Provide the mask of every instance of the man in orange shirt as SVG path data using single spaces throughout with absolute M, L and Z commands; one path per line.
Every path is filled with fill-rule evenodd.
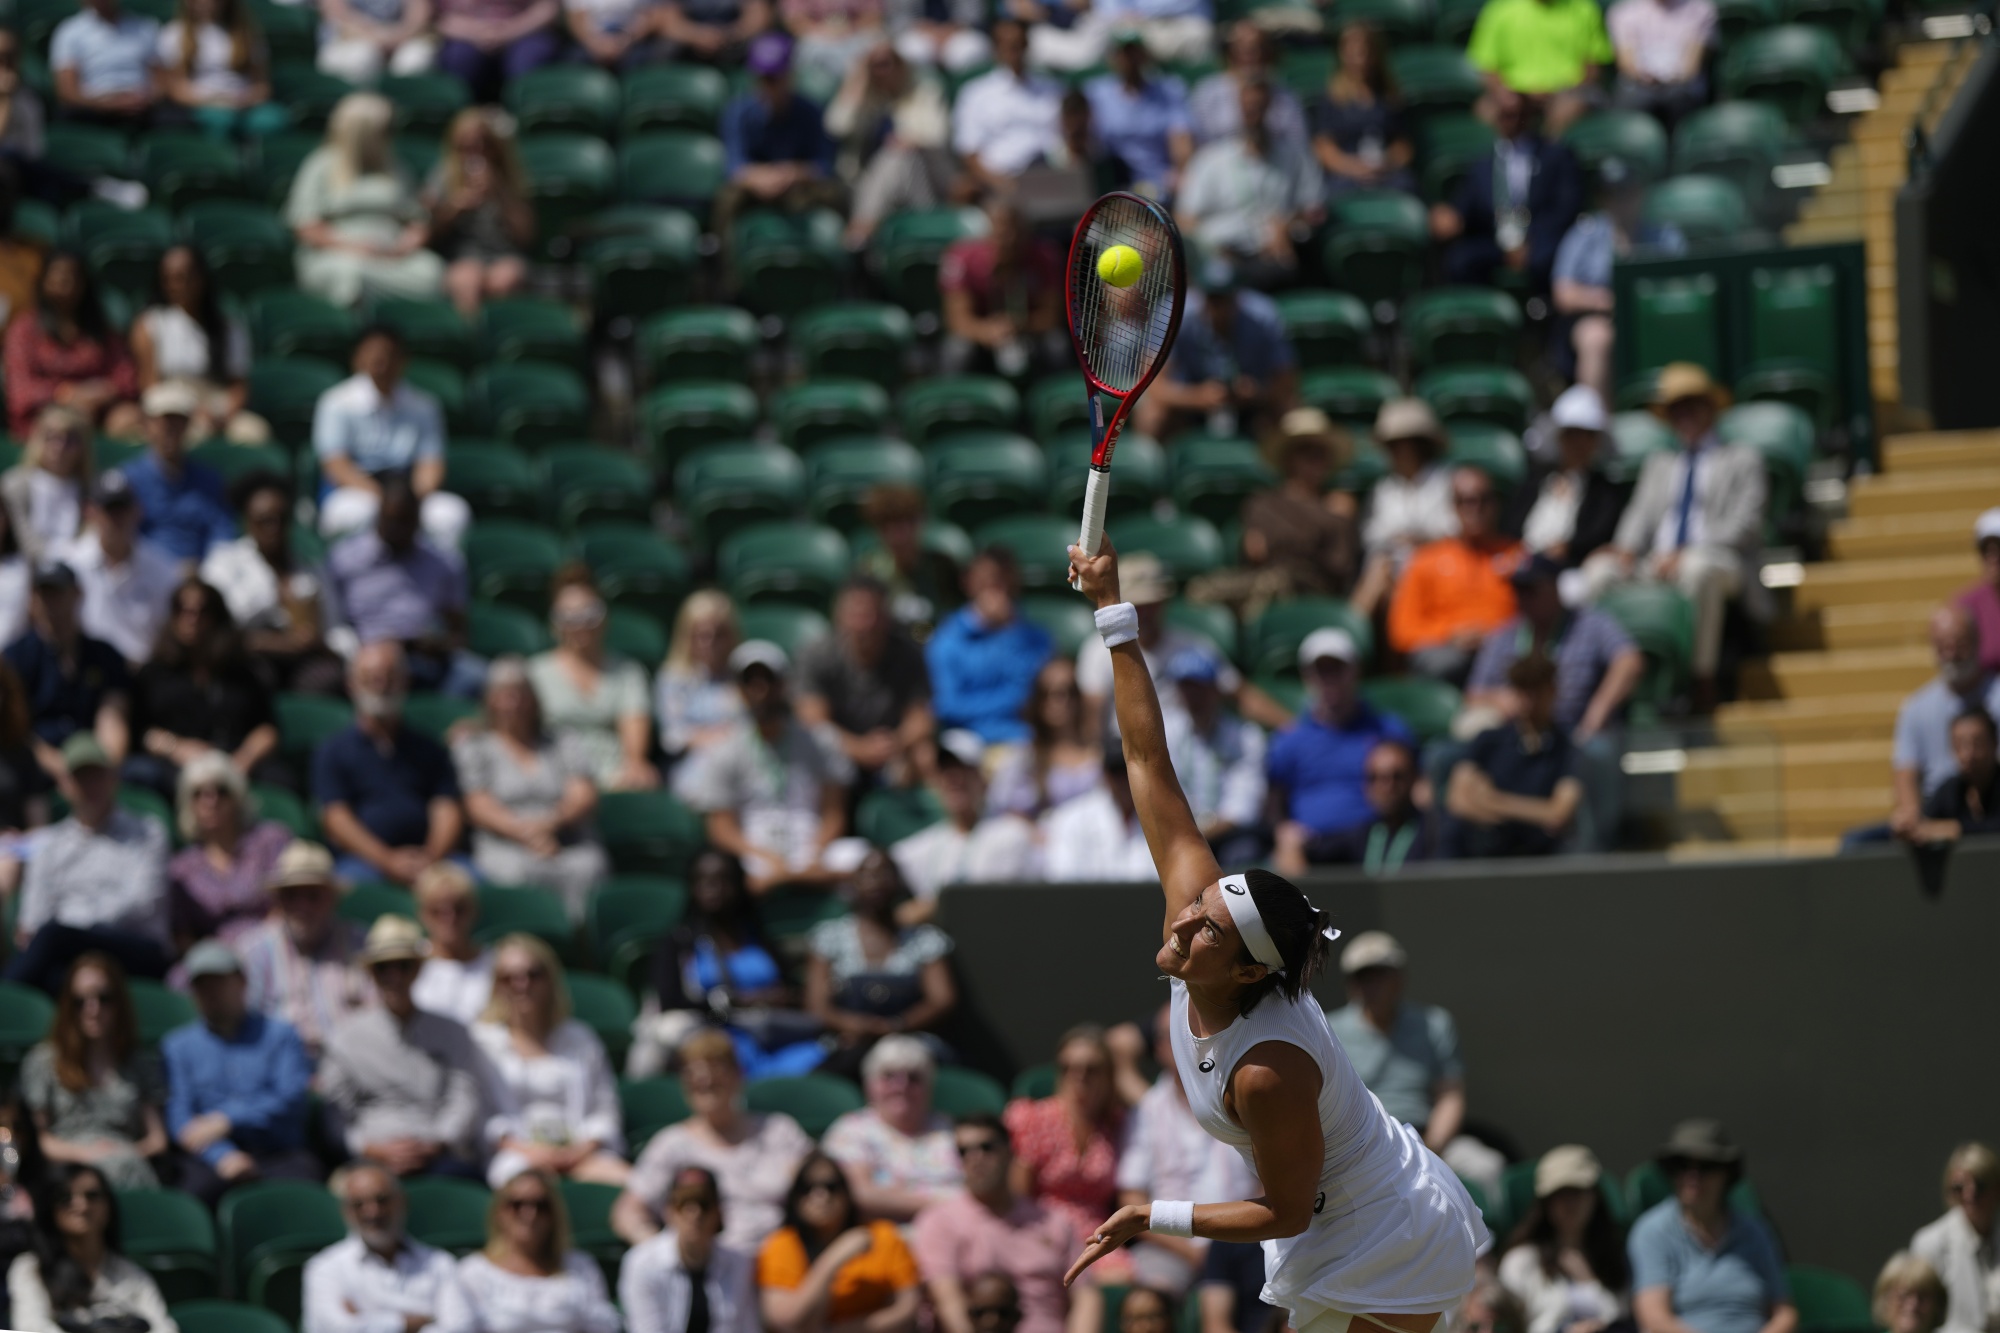
M 1521 558 L 1521 546 L 1497 531 L 1498 501 L 1491 478 L 1477 469 L 1462 466 L 1452 477 L 1453 506 L 1459 523 L 1459 535 L 1424 545 L 1412 558 L 1392 596 L 1387 619 L 1390 645 L 1407 656 L 1413 672 L 1462 685 L 1485 635 L 1513 617 L 1518 609 L 1509 577 Z

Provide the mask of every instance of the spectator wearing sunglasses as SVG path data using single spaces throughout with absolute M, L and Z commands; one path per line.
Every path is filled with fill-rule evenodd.
M 869 1051 L 860 1066 L 867 1105 L 837 1118 L 823 1136 L 824 1150 L 844 1167 L 856 1200 L 867 1215 L 906 1223 L 926 1206 L 954 1194 L 964 1181 L 949 1119 L 933 1108 L 936 1065 L 928 1046 L 918 1038 L 899 1033 L 883 1037 Z
M 1743 1151 L 1715 1120 L 1693 1119 L 1679 1123 L 1656 1159 L 1672 1186 L 1672 1196 L 1639 1217 L 1627 1240 L 1632 1266 L 1633 1312 L 1642 1333 L 1794 1333 L 1799 1324 L 1778 1242 L 1761 1216 L 1732 1204 L 1730 1194 L 1743 1175 Z
M 1982 1142 L 1966 1142 L 1955 1149 L 1947 1162 L 1942 1183 L 1946 1213 L 1916 1232 L 1910 1243 L 1910 1251 L 1929 1263 L 1943 1281 L 1947 1297 L 1943 1328 L 1948 1333 L 1983 1333 L 1996 1311 L 1992 1292 L 2000 1287 L 2000 1258 L 1994 1241 L 1996 1212 L 2000 1212 L 2000 1155 Z
M 339 1201 L 348 1236 L 315 1256 L 304 1268 L 302 1333 L 357 1333 L 361 1330 L 420 1327 L 435 1318 L 441 1290 L 452 1280 L 454 1262 L 451 1255 L 410 1238 L 405 1231 L 407 1203 L 400 1180 L 383 1165 L 363 1159 L 334 1172 L 328 1188 Z
M 630 1333 L 763 1333 L 754 1287 L 754 1261 L 750 1255 L 717 1244 L 723 1225 L 723 1211 L 717 1179 L 705 1168 L 690 1166 L 677 1171 L 667 1197 L 665 1212 L 668 1229 L 628 1252 L 622 1264 L 618 1295 Z
M 895 1224 L 885 1221 L 864 1222 L 840 1165 L 824 1153 L 813 1152 L 803 1160 L 785 1200 L 785 1225 L 767 1239 L 759 1254 L 757 1268 L 760 1304 L 766 1327 L 774 1333 L 821 1333 L 865 1321 L 870 1333 L 907 1333 L 914 1329 L 920 1301 L 918 1267 Z
M 1395 873 L 1405 862 L 1432 860 L 1440 854 L 1437 823 L 1431 812 L 1418 807 L 1414 796 L 1418 775 L 1417 754 L 1409 741 L 1385 736 L 1368 751 L 1363 770 L 1364 795 L 1374 816 L 1362 824 L 1329 833 L 1316 833 L 1302 823 L 1288 821 L 1277 828 L 1274 862 L 1280 873 L 1293 876 L 1304 874 L 1311 864 L 1355 864 L 1372 874 Z
M 1061 1280 L 1082 1239 L 1067 1214 L 1015 1193 L 1010 1183 L 1014 1157 L 1007 1129 L 997 1115 L 981 1114 L 961 1118 L 953 1134 L 965 1177 L 965 1190 L 919 1212 L 913 1228 L 917 1260 L 942 1333 L 994 1333 L 996 1302 L 984 1279 L 996 1273 L 1009 1279 L 1018 1308 L 1014 1322 L 1002 1326 L 1024 1333 L 1063 1333 L 1070 1295 Z
M 552 589 L 550 626 L 558 646 L 529 660 L 527 671 L 548 728 L 558 739 L 576 742 L 588 759 L 594 782 L 607 790 L 646 790 L 659 786 L 660 776 L 648 757 L 653 734 L 650 692 L 644 667 L 606 648 L 608 609 L 587 570 L 577 567 L 559 574 Z
M 440 1299 L 435 1333 L 619 1333 L 620 1317 L 610 1301 L 602 1272 L 594 1259 L 572 1248 L 568 1213 L 553 1178 L 542 1171 L 523 1171 L 494 1193 L 487 1215 L 487 1240 L 484 1249 L 460 1260 Z
M 1451 495 L 1458 522 L 1458 534 L 1429 543 L 1416 552 L 1389 600 L 1388 638 L 1395 650 L 1408 656 L 1412 672 L 1462 685 L 1486 636 L 1517 615 L 1517 599 L 1509 578 L 1520 557 L 1520 544 L 1499 531 L 1497 494 L 1492 479 L 1476 468 L 1459 467 L 1451 478 Z

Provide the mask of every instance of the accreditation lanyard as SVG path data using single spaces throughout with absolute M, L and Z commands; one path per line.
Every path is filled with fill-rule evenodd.
M 1392 835 L 1388 834 L 1384 825 L 1377 823 L 1370 829 L 1364 857 L 1364 870 L 1371 875 L 1394 871 L 1401 867 L 1414 843 L 1417 832 L 1416 820 L 1407 822 Z

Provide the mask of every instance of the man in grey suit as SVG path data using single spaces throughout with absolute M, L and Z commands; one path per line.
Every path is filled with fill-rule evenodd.
M 1660 371 L 1653 404 L 1681 442 L 1680 450 L 1649 456 L 1610 546 L 1593 555 L 1582 568 L 1592 601 L 1614 584 L 1641 578 L 1671 583 L 1693 602 L 1696 617 L 1692 667 L 1697 711 L 1712 711 L 1723 621 L 1729 600 L 1755 592 L 1766 491 L 1763 463 L 1753 450 L 1723 443 L 1714 430 L 1725 396 L 1703 368 L 1692 363 L 1671 363 Z

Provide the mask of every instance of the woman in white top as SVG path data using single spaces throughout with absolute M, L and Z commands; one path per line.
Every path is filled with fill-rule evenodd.
M 133 323 L 130 338 L 142 389 L 168 380 L 184 384 L 195 390 L 201 405 L 190 426 L 190 440 L 198 442 L 222 433 L 233 443 L 261 443 L 269 439 L 269 423 L 245 410 L 251 349 L 246 328 L 222 312 L 206 263 L 191 245 L 175 245 L 164 252 L 158 265 L 156 299 Z
M 1362 615 L 1372 615 L 1375 606 L 1386 598 L 1407 560 L 1418 546 L 1457 534 L 1458 524 L 1450 490 L 1450 469 L 1440 464 L 1448 443 L 1440 421 L 1424 399 L 1412 398 L 1388 401 L 1379 411 L 1373 431 L 1390 468 L 1373 486 L 1362 531 L 1365 562 L 1351 602 Z
M 437 862 L 421 873 L 412 886 L 418 918 L 428 936 L 430 952 L 411 991 L 417 1008 L 444 1016 L 469 1026 L 478 1021 L 487 1008 L 492 994 L 494 952 L 473 938 L 478 919 L 478 902 L 472 878 L 460 867 L 450 862 Z
M 1996 1213 L 2000 1213 L 2000 1154 L 1981 1142 L 1968 1142 L 1955 1149 L 1948 1160 L 1942 1181 L 1946 1213 L 1914 1234 L 1909 1249 L 1932 1266 L 1943 1281 L 1949 1298 L 1944 1322 L 1947 1333 L 1989 1333 L 2000 1326 L 2000 1238 L 1995 1232 Z
M 1328 953 L 1329 917 L 1282 877 L 1259 869 L 1224 877 L 1174 775 L 1158 698 L 1137 641 L 1137 611 L 1120 597 L 1116 554 L 1108 540 L 1095 558 L 1071 547 L 1072 576 L 1092 603 L 1113 663 L 1115 704 L 1134 802 L 1165 893 L 1164 941 L 1154 962 L 1170 979 L 1174 1061 L 1196 1120 L 1215 1138 L 1236 1148 L 1264 1185 L 1263 1197 L 1219 1204 L 1161 1200 L 1122 1207 L 1091 1235 L 1065 1282 L 1144 1232 L 1264 1244 L 1267 1295 L 1301 1333 L 1429 1333 L 1473 1284 L 1475 1256 L 1490 1242 L 1476 1209 L 1457 1177 L 1368 1091 L 1332 1034 L 1307 984 Z
M 134 1319 L 149 1333 L 179 1333 L 153 1278 L 118 1250 L 119 1229 L 116 1197 L 103 1174 L 85 1163 L 54 1166 L 37 1208 L 36 1247 L 14 1259 L 6 1275 L 11 1308 L 9 1326 L 21 1333 L 62 1333 L 64 1328 L 93 1326 L 99 1321 Z
M 181 0 L 179 15 L 160 30 L 155 56 L 168 100 L 189 110 L 196 122 L 213 137 L 260 136 L 285 128 L 291 118 L 285 106 L 272 102 L 266 46 L 249 12 L 247 0 Z
M 623 1149 L 622 1117 L 613 1074 L 601 1042 L 589 1028 L 571 1017 L 571 1003 L 562 967 L 547 942 L 527 934 L 508 935 L 494 950 L 492 998 L 472 1033 L 499 1078 L 492 1098 L 497 1109 L 488 1131 L 496 1150 L 487 1175 L 495 1189 L 526 1169 L 605 1184 L 623 1185 L 631 1170 L 619 1155 Z
M 1629 1270 L 1623 1233 L 1600 1197 L 1601 1166 L 1588 1148 L 1565 1144 L 1549 1151 L 1538 1161 L 1534 1179 L 1534 1202 L 1516 1229 L 1497 1270 L 1501 1285 L 1522 1304 L 1527 1320 L 1526 1333 L 1598 1333 L 1626 1311 Z
M 698 1282 L 708 1333 L 762 1333 L 752 1255 L 717 1244 L 724 1223 L 719 1188 L 714 1175 L 702 1167 L 688 1166 L 677 1171 L 666 1199 L 667 1230 L 628 1252 L 620 1270 L 619 1295 L 628 1333 L 689 1333 Z
M 55 405 L 42 409 L 24 446 L 20 462 L 0 477 L 0 498 L 4 500 L 15 539 L 30 564 L 41 560 L 51 548 L 75 538 L 81 530 L 84 497 L 93 481 L 90 420 L 71 408 Z
M 675 759 L 705 748 L 726 737 L 747 719 L 734 674 L 727 669 L 728 658 L 743 637 L 728 594 L 711 589 L 691 593 L 678 612 L 666 658 L 658 674 L 656 704 L 662 749 Z
M 441 1290 L 435 1328 L 438 1333 L 618 1333 L 621 1319 L 610 1301 L 602 1274 L 594 1259 L 570 1248 L 570 1225 L 564 1203 L 552 1177 L 537 1171 L 521 1172 L 495 1192 L 488 1211 L 486 1248 L 459 1261 L 452 1280 Z
M 11 514 L 4 505 L 0 505 L 0 646 L 10 644 L 24 633 L 28 626 L 30 590 L 30 572 L 29 563 L 15 529 Z

